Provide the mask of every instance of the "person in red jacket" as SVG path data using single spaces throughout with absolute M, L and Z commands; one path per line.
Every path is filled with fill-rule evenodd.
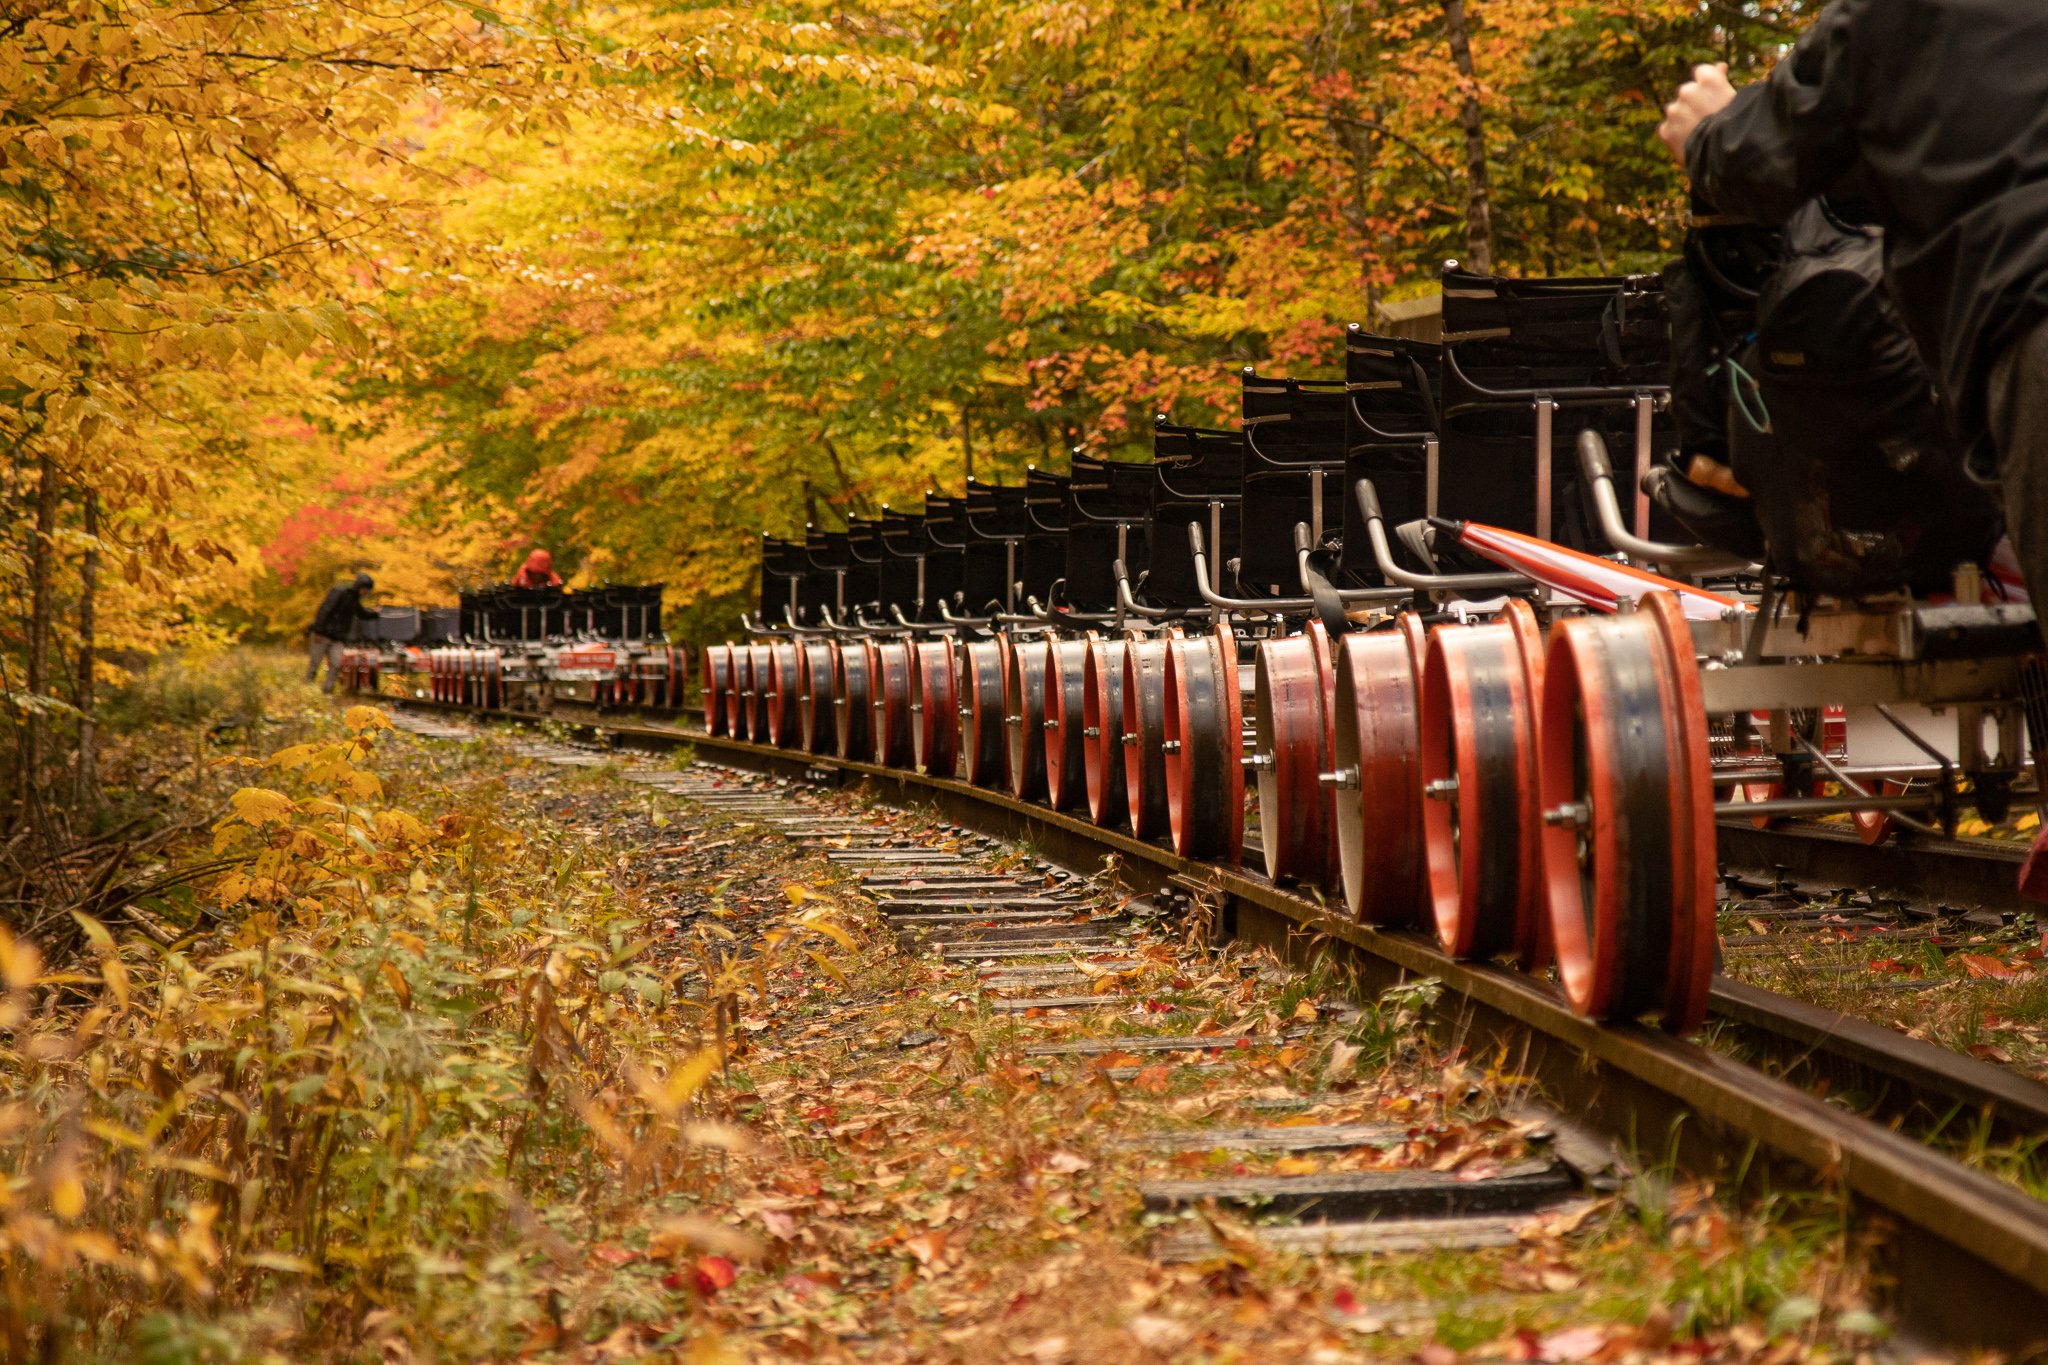
M 544 549 L 535 549 L 528 556 L 523 566 L 512 579 L 513 586 L 524 588 L 557 587 L 562 586 L 562 578 L 553 571 L 551 553 Z

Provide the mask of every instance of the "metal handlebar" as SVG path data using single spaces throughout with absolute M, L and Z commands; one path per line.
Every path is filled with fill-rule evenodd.
M 1446 575 L 1414 572 L 1401 567 L 1393 557 L 1376 491 L 1370 479 L 1361 478 L 1354 486 L 1354 493 L 1366 523 L 1366 528 L 1378 567 L 1390 582 L 1413 589 L 1454 592 L 1503 589 L 1527 585 L 1530 581 L 1526 576 L 1511 573 Z
M 1733 571 L 1756 568 L 1748 561 L 1705 545 L 1657 542 L 1638 537 L 1627 530 L 1614 484 L 1612 461 L 1603 435 L 1590 429 L 1580 432 L 1577 445 L 1581 468 L 1589 483 L 1602 534 L 1616 550 L 1631 557 L 1675 567 Z

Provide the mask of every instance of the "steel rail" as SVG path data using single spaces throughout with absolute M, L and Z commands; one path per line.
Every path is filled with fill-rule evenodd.
M 710 735 L 700 730 L 471 708 L 449 703 L 394 698 L 403 705 L 535 724 L 549 718 L 621 747 L 666 750 L 686 743 L 741 766 L 791 776 L 846 776 L 867 781 L 887 800 L 932 805 L 960 824 L 1003 836 L 1029 835 L 1052 857 L 1079 870 L 1112 862 L 1119 876 L 1144 889 L 1176 886 L 1208 902 L 1224 935 L 1268 944 L 1294 961 L 1336 957 L 1353 965 L 1364 988 L 1432 977 L 1462 999 L 1456 1025 L 1475 1052 L 1496 1049 L 1583 1122 L 1653 1159 L 1669 1156 L 1686 1171 L 1759 1183 L 1796 1173 L 1806 1187 L 1831 1187 L 1896 1231 L 1880 1243 L 1892 1277 L 1895 1310 L 1907 1328 L 1941 1341 L 2004 1351 L 2013 1360 L 2048 1360 L 2048 1205 L 1911 1137 L 1720 1052 L 1643 1025 L 1601 1025 L 1574 1015 L 1551 985 L 1496 965 L 1450 959 L 1421 934 L 1366 926 L 1245 869 L 1190 860 L 1077 817 L 956 780 Z M 1896 1085 L 1912 1104 L 1934 1103 L 2038 1137 L 2048 1130 L 2048 1089 L 1987 1064 L 1858 1020 L 1718 978 L 1712 995 L 1714 1019 L 1769 1041 L 1775 1053 Z

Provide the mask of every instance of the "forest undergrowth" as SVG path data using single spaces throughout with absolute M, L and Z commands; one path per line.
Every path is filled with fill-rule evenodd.
M 1307 1097 L 1292 1122 L 1395 1124 L 1407 1135 L 1388 1149 L 1251 1161 L 1261 1174 L 1424 1165 L 1481 1175 L 1527 1153 L 1526 1088 L 1504 1064 L 1426 1042 L 1423 989 L 1353 1009 L 1333 978 L 1287 976 L 1260 953 L 1165 946 L 1083 970 L 1130 1009 L 1002 1014 L 970 972 L 898 953 L 821 860 L 600 768 L 566 771 L 515 758 L 494 735 L 456 744 L 394 734 L 375 709 L 325 704 L 271 671 L 215 666 L 142 684 L 113 769 L 191 827 L 156 876 L 209 867 L 102 920 L 82 915 L 68 950 L 6 938 L 0 1046 L 0 1315 L 7 1361 L 863 1359 L 1187 1360 L 1850 1360 L 1882 1339 L 1864 1256 L 1827 1196 L 1795 1196 L 1737 1209 L 1705 1186 L 1644 1175 L 1612 1197 L 1565 1211 L 1518 1245 L 1475 1253 L 1340 1259 L 1274 1254 L 1223 1215 L 1144 1215 L 1137 1180 L 1248 1172 L 1220 1150 L 1147 1155 L 1131 1138 L 1166 1128 L 1273 1121 L 1273 1102 Z M 1231 1032 L 1247 1044 L 1213 1066 L 1170 1065 L 1115 1051 L 1069 1064 L 1029 1057 L 1031 1042 L 1177 1028 Z M 1161 1266 L 1149 1248 L 1182 1222 L 1217 1239 L 1209 1260 Z

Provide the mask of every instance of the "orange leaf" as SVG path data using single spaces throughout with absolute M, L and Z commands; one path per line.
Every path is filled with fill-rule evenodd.
M 1983 979 L 2010 980 L 2019 978 L 2023 973 L 2009 966 L 1997 958 L 1986 954 L 1958 954 L 1957 959 L 1972 977 Z

